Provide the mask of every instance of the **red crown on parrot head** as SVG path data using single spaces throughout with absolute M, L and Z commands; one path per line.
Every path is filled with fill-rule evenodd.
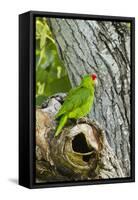
M 95 80 L 97 79 L 97 75 L 96 74 L 92 74 L 91 77 L 94 81 Z

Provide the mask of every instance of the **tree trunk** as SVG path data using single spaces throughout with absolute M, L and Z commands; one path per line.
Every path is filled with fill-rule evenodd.
M 107 142 L 104 130 L 102 128 L 96 121 L 85 118 L 78 119 L 77 121 L 69 121 L 63 129 L 58 137 L 54 137 L 58 122 L 55 118 L 55 115 L 59 110 L 64 100 L 65 94 L 56 94 L 49 98 L 42 104 L 41 108 L 36 108 L 36 172 L 37 182 L 46 182 L 64 181 L 91 180 L 100 179 L 115 178 L 124 177 L 124 175 L 117 158 Z
M 106 136 L 109 143 L 118 159 L 121 167 L 126 177 L 130 176 L 130 138 L 131 134 L 130 125 L 130 31 L 129 24 L 121 22 L 98 21 L 82 20 L 60 19 L 51 18 L 49 21 L 53 34 L 56 40 L 60 55 L 65 64 L 72 86 L 73 87 L 79 84 L 82 76 L 86 74 L 96 73 L 98 77 L 98 86 L 95 92 L 95 100 L 94 105 L 89 115 L 89 118 L 97 120 L 102 126 L 106 133 Z

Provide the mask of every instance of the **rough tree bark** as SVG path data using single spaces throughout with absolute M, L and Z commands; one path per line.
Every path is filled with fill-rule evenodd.
M 71 83 L 73 87 L 79 84 L 82 75 L 94 72 L 97 73 L 99 84 L 97 88 L 96 88 L 94 105 L 89 116 L 92 119 L 96 119 L 102 126 L 105 130 L 107 139 L 118 159 L 125 176 L 130 176 L 130 138 L 131 134 L 130 125 L 130 31 L 129 24 L 121 22 L 98 21 L 82 20 L 60 19 L 51 18 L 49 21 L 52 31 L 57 43 L 60 55 L 65 64 Z

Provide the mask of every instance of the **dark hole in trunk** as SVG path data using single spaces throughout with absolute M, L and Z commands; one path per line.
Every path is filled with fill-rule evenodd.
M 83 153 L 87 153 L 91 151 L 87 144 L 85 137 L 83 133 L 79 133 L 81 134 L 76 135 L 73 140 L 72 143 L 72 147 L 75 152 Z
M 83 161 L 88 162 L 91 156 L 92 155 L 84 155 L 83 157 Z

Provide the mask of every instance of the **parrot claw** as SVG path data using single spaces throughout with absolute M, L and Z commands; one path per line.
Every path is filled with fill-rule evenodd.
M 89 119 L 87 117 L 83 117 L 78 119 L 77 119 L 76 123 L 78 124 L 83 123 L 84 123 L 84 122 L 88 124 L 89 123 Z

